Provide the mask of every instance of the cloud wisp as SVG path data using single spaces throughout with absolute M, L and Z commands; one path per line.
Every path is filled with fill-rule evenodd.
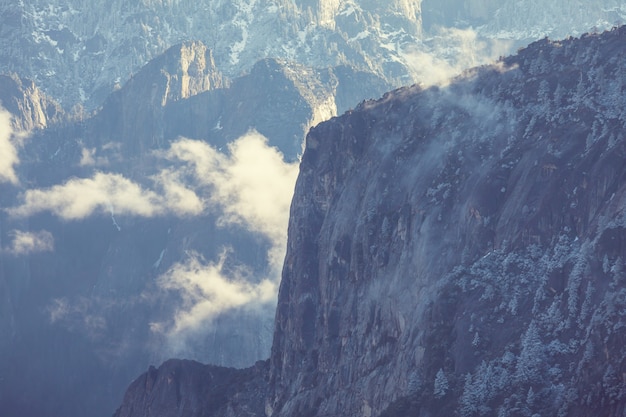
M 54 238 L 50 232 L 43 230 L 36 232 L 30 232 L 15 230 L 10 233 L 12 237 L 10 246 L 2 251 L 15 256 L 27 255 L 42 252 L 49 252 L 54 250 Z
M 460 75 L 463 71 L 473 67 L 495 62 L 500 57 L 510 53 L 512 44 L 510 41 L 488 39 L 481 39 L 475 30 L 469 29 L 447 28 L 442 27 L 434 37 L 428 41 L 428 45 L 423 45 L 405 50 L 403 55 L 406 62 L 412 70 L 414 78 L 425 87 L 436 85 L 445 86 L 456 76 Z
M 252 272 L 244 266 L 226 269 L 224 265 L 230 251 L 224 250 L 216 262 L 207 262 L 198 253 L 192 253 L 188 260 L 174 265 L 164 274 L 158 278 L 157 283 L 161 289 L 174 292 L 181 298 L 172 321 L 151 323 L 152 331 L 165 336 L 170 354 L 176 355 L 184 353 L 189 340 L 203 333 L 218 315 L 233 309 L 244 309 L 252 311 L 275 302 L 277 291 L 277 282 L 272 276 L 255 283 Z
M 192 197 L 193 191 L 187 189 L 181 184 L 176 182 L 176 178 L 165 178 L 160 183 L 165 193 L 158 193 L 152 190 L 146 189 L 119 174 L 98 172 L 92 178 L 73 178 L 62 184 L 45 189 L 37 189 L 27 190 L 23 195 L 23 204 L 6 210 L 9 214 L 16 217 L 28 217 L 43 212 L 48 211 L 65 220 L 80 220 L 97 213 L 110 213 L 148 217 L 172 213 L 183 216 L 199 214 L 202 210 L 202 204 L 198 196 Z
M 266 138 L 256 132 L 252 131 L 228 145 L 229 155 L 222 154 L 204 142 L 182 139 L 174 143 L 167 154 L 168 158 L 184 161 L 192 166 L 197 182 L 210 188 L 210 201 L 221 208 L 222 214 L 219 221 L 221 225 L 236 224 L 268 237 L 278 249 L 270 255 L 270 263 L 274 266 L 280 266 L 282 262 L 281 253 L 286 242 L 289 209 L 299 166 L 295 163 L 286 163 L 281 153 L 275 148 L 269 146 Z

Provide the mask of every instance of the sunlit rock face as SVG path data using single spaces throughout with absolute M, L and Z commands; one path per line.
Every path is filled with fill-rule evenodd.
M 65 119 L 64 112 L 60 105 L 44 93 L 30 80 L 22 79 L 15 74 L 0 75 L 0 103 L 4 109 L 12 115 L 11 126 L 14 131 L 29 132 L 34 130 L 43 129 L 52 124 L 57 123 Z
M 274 340 L 268 369 L 258 365 L 243 372 L 259 384 L 251 392 L 267 389 L 263 408 L 231 387 L 225 404 L 244 405 L 251 416 L 443 416 L 622 415 L 626 406 L 624 332 L 625 284 L 623 272 L 626 253 L 624 242 L 626 192 L 624 159 L 626 114 L 624 60 L 625 28 L 611 32 L 558 42 L 540 41 L 497 63 L 470 71 L 448 85 L 428 88 L 409 87 L 390 92 L 379 100 L 363 102 L 354 110 L 315 127 L 308 136 L 291 209 L 288 245 L 276 314 Z M 185 409 L 185 396 L 169 400 L 178 385 L 161 382 L 158 388 L 143 382 L 157 375 L 152 369 L 133 383 L 119 412 L 131 409 L 133 397 L 164 404 L 160 415 L 139 406 L 131 416 L 173 416 Z M 231 416 L 221 408 L 195 407 L 189 415 Z M 199 364 L 171 381 L 185 381 L 202 370 Z M 217 394 L 198 385 L 191 398 L 206 391 L 205 402 Z

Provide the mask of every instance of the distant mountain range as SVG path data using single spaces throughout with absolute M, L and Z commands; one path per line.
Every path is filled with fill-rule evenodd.
M 291 61 L 313 68 L 323 68 L 345 65 L 370 72 L 384 79 L 390 87 L 420 82 L 411 51 L 429 51 L 442 58 L 454 60 L 454 46 L 448 52 L 432 47 L 433 40 L 442 36 L 441 29 L 471 29 L 483 40 L 507 40 L 517 47 L 545 36 L 560 38 L 608 28 L 626 20 L 626 7 L 621 0 L 589 0 L 537 2 L 531 0 L 513 1 L 474 0 L 470 1 L 400 0 L 381 2 L 347 0 L 261 0 L 209 1 L 164 0 L 127 2 L 116 0 L 105 3 L 81 0 L 63 1 L 20 0 L 1 4 L 0 72 L 10 71 L 31 79 L 47 93 L 59 100 L 68 109 L 80 102 L 89 109 L 97 107 L 116 86 L 123 84 L 144 65 L 173 45 L 188 41 L 201 41 L 212 51 L 218 68 L 228 77 L 236 77 L 249 70 L 259 59 L 274 58 Z

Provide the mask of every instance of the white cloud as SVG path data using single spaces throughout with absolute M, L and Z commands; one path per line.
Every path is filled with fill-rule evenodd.
M 289 210 L 298 170 L 297 164 L 286 163 L 278 150 L 269 146 L 266 138 L 255 132 L 250 132 L 229 145 L 227 154 L 222 154 L 204 142 L 182 139 L 173 144 L 165 156 L 170 159 L 187 162 L 197 183 L 206 188 L 205 192 L 212 203 L 221 208 L 222 215 L 219 221 L 222 225 L 236 224 L 267 237 L 271 244 L 268 254 L 268 273 L 260 278 L 252 276 L 252 272 L 244 267 L 224 269 L 224 263 L 229 253 L 224 251 L 216 262 L 206 263 L 199 255 L 193 255 L 185 262 L 174 265 L 169 271 L 157 280 L 162 289 L 178 292 L 182 301 L 174 318 L 170 322 L 152 323 L 152 330 L 166 337 L 172 354 L 183 353 L 189 339 L 200 334 L 210 326 L 215 317 L 229 310 L 267 306 L 275 302 L 286 245 Z
M 92 178 L 74 178 L 61 185 L 56 185 L 47 189 L 39 189 L 27 190 L 22 197 L 24 202 L 20 206 L 6 209 L 11 216 L 26 217 L 45 211 L 51 212 L 65 220 L 73 220 L 82 219 L 96 213 L 112 213 L 151 217 L 171 212 L 181 215 L 192 215 L 197 214 L 202 210 L 197 201 L 190 196 L 192 191 L 185 192 L 182 185 L 178 184 L 173 180 L 163 182 L 164 194 L 159 194 L 154 191 L 144 189 L 139 185 L 118 174 L 97 172 Z M 176 197 L 183 197 L 185 202 L 192 201 L 192 205 L 188 207 L 181 203 Z
M 197 215 L 203 212 L 204 208 L 204 201 L 197 195 L 195 191 L 189 188 L 185 185 L 183 172 L 171 169 L 163 169 L 157 174 L 151 177 L 156 186 L 160 189 L 161 201 L 160 203 L 164 211 L 166 211 L 180 215 Z
M 239 308 L 251 309 L 275 302 L 277 291 L 277 280 L 266 278 L 257 283 L 251 283 L 251 272 L 244 267 L 230 268 L 227 273 L 223 267 L 229 253 L 225 250 L 220 256 L 217 262 L 207 263 L 197 254 L 192 254 L 186 262 L 174 264 L 168 272 L 158 278 L 158 284 L 162 289 L 176 292 L 181 298 L 181 303 L 178 307 L 175 316 L 171 322 L 152 323 L 151 327 L 154 332 L 165 335 L 172 355 L 183 353 L 188 339 L 205 330 L 212 322 L 214 318 L 226 311 Z
M 16 230 L 11 232 L 12 238 L 11 245 L 4 250 L 13 255 L 26 255 L 32 253 L 54 251 L 54 239 L 51 233 L 44 230 L 37 232 L 28 232 Z
M 467 69 L 477 66 L 495 62 L 501 56 L 510 54 L 512 43 L 508 41 L 481 39 L 473 29 L 439 28 L 437 35 L 431 38 L 428 46 L 424 45 L 407 49 L 404 54 L 404 58 L 411 69 L 416 80 L 424 86 L 439 85 L 446 85 L 454 77 L 460 74 Z
M 89 166 L 96 165 L 95 154 L 96 149 L 94 148 L 89 149 L 85 148 L 82 148 L 81 161 L 80 159 L 79 165 L 82 166 Z
M 83 167 L 88 166 L 105 166 L 109 164 L 108 158 L 96 155 L 96 148 L 85 148 L 83 147 L 81 151 L 81 159 L 79 162 L 79 166 Z
M 150 217 L 167 214 L 185 216 L 202 214 L 207 200 L 221 208 L 223 212 L 220 220 L 221 224 L 238 224 L 268 237 L 273 242 L 283 242 L 286 238 L 286 231 L 290 204 L 298 169 L 297 164 L 284 163 L 282 154 L 275 148 L 269 146 L 266 138 L 254 131 L 229 144 L 229 155 L 224 155 L 203 141 L 182 139 L 173 143 L 168 151 L 159 155 L 173 162 L 183 162 L 187 165 L 166 168 L 149 177 L 153 184 L 153 189 L 145 188 L 117 173 L 96 172 L 91 178 L 73 178 L 64 183 L 45 189 L 31 189 L 23 193 L 21 205 L 6 210 L 13 216 L 24 217 L 47 211 L 66 220 L 81 219 L 97 213 L 110 213 Z M 93 151 L 84 149 L 80 164 L 87 165 L 97 163 Z
M 61 185 L 56 185 L 47 189 L 36 189 L 26 191 L 23 196 L 23 205 L 7 210 L 11 215 L 25 217 L 44 211 L 49 211 L 66 220 L 73 220 L 85 218 L 96 212 L 107 212 L 113 209 L 120 214 L 132 214 L 149 217 L 155 215 L 159 209 L 159 196 L 154 192 L 144 190 L 138 185 L 118 174 L 97 173 L 91 178 L 74 178 Z
M 118 174 L 98 172 L 90 178 L 75 178 L 49 188 L 28 190 L 22 196 L 22 204 L 7 210 L 13 216 L 24 217 L 47 211 L 65 220 L 81 219 L 95 214 L 128 215 L 150 217 L 167 214 L 189 216 L 202 214 L 208 204 L 218 209 L 220 214 L 218 222 L 223 226 L 235 224 L 266 237 L 270 243 L 266 272 L 263 276 L 255 276 L 245 266 L 223 269 L 228 255 L 225 251 L 216 262 L 205 262 L 200 255 L 193 255 L 186 261 L 175 265 L 156 281 L 161 289 L 178 295 L 181 301 L 172 320 L 152 324 L 152 330 L 164 336 L 171 345 L 170 352 L 181 351 L 190 337 L 200 335 L 217 315 L 233 309 L 248 309 L 270 305 L 275 302 L 286 245 L 289 209 L 299 165 L 286 163 L 278 149 L 269 146 L 266 138 L 255 132 L 250 132 L 229 145 L 226 155 L 202 141 L 181 139 L 173 143 L 169 150 L 155 154 L 171 164 L 146 178 L 151 181 L 151 188 L 146 188 Z M 66 312 L 65 304 L 59 303 L 51 312 L 51 320 L 59 320 Z M 93 152 L 86 150 L 83 154 L 83 162 L 88 165 L 96 162 Z
M 16 140 L 16 136 L 11 124 L 11 114 L 4 109 L 0 107 L 0 183 L 8 182 L 14 184 L 18 184 L 18 179 L 15 170 L 15 166 L 19 164 L 19 160 Z
M 204 142 L 182 139 L 173 144 L 167 154 L 168 158 L 184 161 L 192 164 L 197 182 L 211 187 L 210 200 L 222 208 L 223 214 L 220 220 L 221 224 L 238 224 L 268 237 L 274 244 L 275 250 L 269 254 L 271 264 L 279 267 L 282 263 L 291 200 L 298 171 L 298 163 L 285 163 L 281 153 L 275 148 L 268 145 L 266 138 L 256 132 L 250 132 L 228 145 L 229 155 L 222 154 Z

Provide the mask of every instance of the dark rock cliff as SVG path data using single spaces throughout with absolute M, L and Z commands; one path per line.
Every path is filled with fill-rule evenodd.
M 258 415 L 258 410 L 263 409 L 266 393 L 267 361 L 257 363 L 253 367 L 241 370 L 213 366 L 185 360 L 169 360 L 157 369 L 152 367 L 129 387 L 122 407 L 115 412 L 114 417 L 130 417 L 138 415 L 173 415 L 189 417 L 216 417 Z
M 606 33 L 558 42 L 540 41 L 492 66 L 472 70 L 449 85 L 422 90 L 416 87 L 400 89 L 310 130 L 291 210 L 288 246 L 276 315 L 274 341 L 268 371 L 256 379 L 269 378 L 265 409 L 251 409 L 251 415 L 292 416 L 538 416 L 623 415 L 626 404 L 626 318 L 625 243 L 626 169 L 626 27 Z M 160 411 L 140 409 L 131 416 L 174 416 L 182 410 L 166 400 L 171 393 L 165 384 L 152 398 L 169 404 Z M 128 391 L 128 400 L 147 394 L 142 382 L 135 382 Z M 120 410 L 129 410 L 132 404 L 124 403 Z
M 421 91 L 415 87 L 398 90 L 375 102 L 365 102 L 353 112 L 314 128 L 309 134 L 292 205 L 288 247 L 278 305 L 270 371 L 269 411 L 272 416 L 393 415 L 622 415 L 626 402 L 624 332 L 623 211 L 626 195 L 625 171 L 626 27 L 603 35 L 559 42 L 540 41 L 495 65 L 471 71 L 448 86 Z

